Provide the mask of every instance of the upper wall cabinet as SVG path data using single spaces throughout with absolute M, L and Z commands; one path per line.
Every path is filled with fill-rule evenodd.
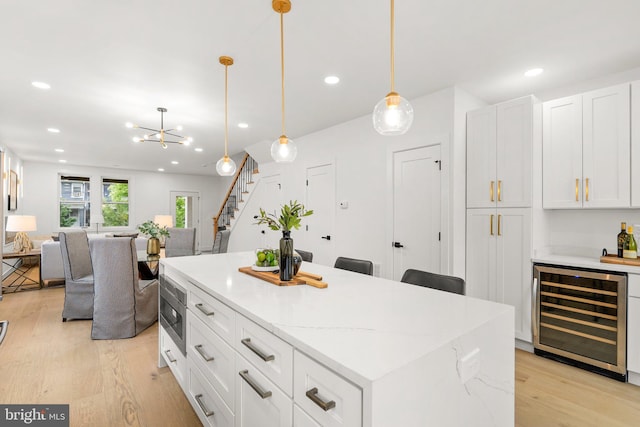
M 634 165 L 631 172 L 632 207 L 640 208 L 640 81 L 632 82 L 631 89 L 632 106 L 631 111 L 631 135 L 632 139 L 631 158 L 631 164 Z
M 630 206 L 630 84 L 625 84 L 543 103 L 543 207 L 552 209 L 557 208 L 617 208 Z
M 533 109 L 534 98 L 530 96 L 472 111 L 467 114 L 467 208 L 508 207 L 531 207 L 531 184 Z

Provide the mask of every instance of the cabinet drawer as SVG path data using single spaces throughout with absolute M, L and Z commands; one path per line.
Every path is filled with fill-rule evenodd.
M 294 416 L 293 414 L 294 422 L 293 426 L 298 427 L 323 427 L 301 409 L 298 405 L 294 404 Z
M 187 352 L 190 362 L 195 363 L 205 376 L 208 381 L 223 399 L 232 412 L 234 411 L 235 379 L 235 354 L 234 350 L 212 331 L 193 313 L 189 312 L 187 318 L 188 326 L 187 333 L 188 341 Z
M 241 356 L 237 354 L 236 363 L 236 427 L 290 427 L 292 423 L 292 408 L 293 404 L 291 398 L 286 395 L 271 381 L 254 366 Z
M 235 349 L 258 368 L 261 372 L 283 390 L 287 395 L 292 396 L 293 359 L 293 348 L 288 344 L 268 331 L 242 316 L 238 314 L 236 323 L 237 327 L 235 345 Z
M 233 343 L 233 337 L 235 326 L 235 312 L 231 309 L 222 303 L 195 286 L 189 286 L 188 306 L 191 311 L 222 338 L 229 343 Z
M 183 390 L 186 390 L 186 384 L 187 362 L 186 358 L 180 351 L 166 331 L 160 325 L 159 329 L 160 349 L 161 358 L 163 358 Z
M 320 424 L 325 427 L 344 426 L 353 427 L 362 425 L 362 395 L 361 390 L 319 363 L 295 350 L 294 359 L 294 401 Z
M 189 364 L 189 387 L 188 398 L 197 415 L 205 426 L 220 427 L 234 427 L 234 417 L 232 413 L 224 403 L 222 399 L 205 379 L 203 374 L 191 361 Z

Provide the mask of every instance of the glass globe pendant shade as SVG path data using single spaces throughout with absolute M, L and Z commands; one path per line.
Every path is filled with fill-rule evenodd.
M 216 163 L 216 169 L 217 173 L 221 176 L 233 176 L 236 171 L 236 165 L 234 161 L 226 155 Z
M 376 104 L 373 114 L 373 124 L 376 131 L 382 135 L 392 136 L 393 135 L 401 135 L 407 132 L 411 126 L 413 119 L 413 109 L 410 103 L 404 98 L 399 95 L 395 92 L 390 92 L 386 97 Z
M 271 148 L 271 155 L 274 161 L 280 163 L 284 163 L 293 162 L 297 155 L 297 148 L 295 142 L 284 135 L 282 135 L 276 140 L 272 143 Z

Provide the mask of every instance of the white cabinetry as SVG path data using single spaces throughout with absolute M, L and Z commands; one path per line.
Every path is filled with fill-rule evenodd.
M 640 81 L 636 81 L 631 84 L 631 154 L 631 165 L 633 165 L 631 173 L 631 192 L 632 190 L 631 201 L 633 207 L 640 207 Z
M 543 104 L 543 208 L 617 208 L 630 206 L 630 84 L 623 84 L 574 96 L 548 101 Z
M 511 305 L 515 308 L 515 337 L 531 343 L 531 209 L 467 209 L 467 249 L 466 294 L 470 296 Z
M 530 96 L 469 112 L 467 116 L 467 208 L 510 207 L 531 207 L 532 134 L 534 98 Z
M 187 359 L 180 351 L 175 343 L 162 326 L 159 326 L 159 348 L 162 359 L 165 365 L 170 367 L 171 370 L 183 390 L 186 391 L 187 379 Z
M 628 287 L 627 330 L 627 366 L 629 382 L 640 385 L 640 275 L 632 274 L 628 274 Z

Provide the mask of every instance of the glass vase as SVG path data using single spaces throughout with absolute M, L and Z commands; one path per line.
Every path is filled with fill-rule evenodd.
M 283 236 L 280 240 L 280 249 L 279 268 L 280 280 L 284 281 L 288 281 L 292 280 L 294 273 L 294 269 L 293 240 L 290 236 L 290 231 L 283 231 Z

